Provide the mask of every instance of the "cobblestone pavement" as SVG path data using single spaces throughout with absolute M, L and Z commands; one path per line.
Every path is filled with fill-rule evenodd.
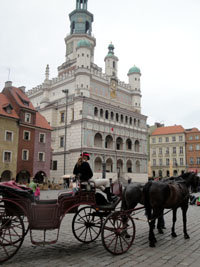
M 176 230 L 178 237 L 176 238 L 171 238 L 170 232 L 171 224 L 171 213 L 169 213 L 165 216 L 166 226 L 167 228 L 162 236 L 156 233 L 157 241 L 156 248 L 150 248 L 148 245 L 148 229 L 147 222 L 135 220 L 136 228 L 136 237 L 134 243 L 127 253 L 117 256 L 112 255 L 103 248 L 100 237 L 92 243 L 88 244 L 82 244 L 76 240 L 72 233 L 71 225 L 73 214 L 68 214 L 64 219 L 62 223 L 58 242 L 56 244 L 43 247 L 34 246 L 31 244 L 29 234 L 26 237 L 22 246 L 16 255 L 10 260 L 3 265 L 6 266 L 27 266 L 31 267 L 36 266 L 41 266 L 45 267 L 54 266 L 58 267 L 67 266 L 88 266 L 86 267 L 94 266 L 98 267 L 105 266 L 127 266 L 125 267 L 133 266 L 142 267 L 151 265 L 152 266 L 183 266 L 200 267 L 200 207 L 190 205 L 188 213 L 188 232 L 191 238 L 187 240 L 184 239 L 182 231 L 182 221 L 181 210 L 179 210 L 177 219 Z M 42 192 L 41 199 L 56 198 L 58 191 L 48 191 Z M 135 216 L 140 217 L 144 218 L 144 210 Z M 36 235 L 38 239 L 42 233 L 37 231 Z M 49 236 L 52 237 L 54 233 L 50 233 Z

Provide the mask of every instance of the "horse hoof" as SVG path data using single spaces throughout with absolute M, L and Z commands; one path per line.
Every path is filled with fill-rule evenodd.
M 155 243 L 154 242 L 150 242 L 149 245 L 149 247 L 155 247 Z
M 164 234 L 163 230 L 162 229 L 158 229 L 158 233 L 160 234 Z
M 176 237 L 177 237 L 176 233 L 171 233 L 171 236 L 175 238 Z
M 184 237 L 185 239 L 189 239 L 191 237 L 187 234 L 185 234 Z

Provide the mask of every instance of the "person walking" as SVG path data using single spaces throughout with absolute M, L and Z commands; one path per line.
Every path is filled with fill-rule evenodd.
M 34 194 L 36 202 L 37 201 L 41 200 L 40 199 L 40 188 L 38 183 Z

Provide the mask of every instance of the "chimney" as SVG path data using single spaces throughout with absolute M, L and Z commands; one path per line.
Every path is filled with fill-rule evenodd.
M 5 88 L 12 87 L 12 81 L 6 81 L 5 84 Z
M 19 89 L 23 92 L 24 94 L 25 92 L 26 87 L 24 86 L 19 87 Z

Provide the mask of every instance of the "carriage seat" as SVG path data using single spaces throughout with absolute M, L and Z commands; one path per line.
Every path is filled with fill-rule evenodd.
M 17 184 L 13 181 L 8 181 L 10 182 L 1 182 L 0 185 L 0 195 L 1 195 L 6 198 L 16 198 L 21 197 L 29 199 L 33 202 L 34 200 L 34 194 L 31 188 L 25 187 L 26 186 L 21 186 Z
M 51 199 L 47 200 L 36 200 L 35 203 L 38 204 L 42 204 L 40 205 L 45 204 L 55 204 L 59 201 L 56 199 Z

